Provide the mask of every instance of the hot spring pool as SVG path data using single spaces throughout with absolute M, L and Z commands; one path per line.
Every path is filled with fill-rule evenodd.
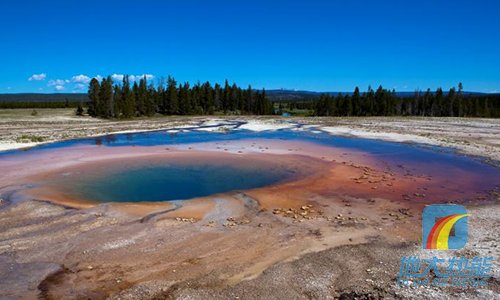
M 153 161 L 148 160 L 79 168 L 75 170 L 68 170 L 59 172 L 41 184 L 62 192 L 70 198 L 74 197 L 93 202 L 130 202 L 184 200 L 239 190 L 247 190 L 271 185 L 288 181 L 306 173 L 306 166 L 289 166 L 283 163 L 248 159 L 243 157 L 230 157 L 223 160 L 214 160 L 209 156 L 204 161 L 203 157 L 192 159 L 183 158 L 172 161 L 157 160 Z
M 132 202 L 147 201 L 180 200 L 206 196 L 219 193 L 243 189 L 250 189 L 270 185 L 289 178 L 293 174 L 284 170 L 272 169 L 265 170 L 257 168 L 244 168 L 216 165 L 173 165 L 153 166 L 131 169 L 126 172 L 120 172 L 103 175 L 84 181 L 75 181 L 74 188 L 86 199 L 101 202 Z
M 297 124 L 297 128 L 257 132 L 242 129 L 209 132 L 194 128 L 163 131 L 113 135 L 57 142 L 43 145 L 25 151 L 19 150 L 0 152 L 0 168 L 10 169 L 13 174 L 20 174 L 19 170 L 26 170 L 26 185 L 40 187 L 53 191 L 62 191 L 64 198 L 96 202 L 130 202 L 183 200 L 228 192 L 266 187 L 303 178 L 320 171 L 334 161 L 348 165 L 359 163 L 360 158 L 386 174 L 396 174 L 407 187 L 398 197 L 421 199 L 420 195 L 426 194 L 426 199 L 432 197 L 440 201 L 460 199 L 472 199 L 499 186 L 500 169 L 473 158 L 456 154 L 453 150 L 444 148 L 357 138 L 338 137 L 319 130 L 301 128 Z M 331 188 L 348 193 L 353 189 L 365 186 L 350 177 L 344 187 L 333 181 Z M 365 182 L 376 186 L 369 192 L 382 191 L 392 192 L 393 188 L 385 182 Z M 135 161 L 137 157 L 150 153 L 164 158 L 153 161 Z M 52 199 L 55 193 L 43 197 L 37 191 L 30 196 Z M 53 167 L 49 165 L 62 163 L 75 166 L 66 168 Z M 164 159 L 172 148 L 177 148 L 169 159 Z M 310 155 L 317 145 L 323 152 Z M 50 170 L 56 170 L 49 176 L 39 175 Z M 300 158 L 295 160 L 290 158 L 301 151 Z M 105 158 L 97 164 L 94 159 L 101 156 Z M 39 167 L 40 171 L 30 170 L 32 166 Z M 19 185 L 19 180 L 6 178 Z M 281 143 L 283 150 L 272 143 Z M 182 159 L 183 153 L 192 156 Z M 198 157 L 193 157 L 196 153 L 205 153 Z M 0 196 L 9 198 L 5 191 Z M 275 150 L 274 154 L 261 155 Z

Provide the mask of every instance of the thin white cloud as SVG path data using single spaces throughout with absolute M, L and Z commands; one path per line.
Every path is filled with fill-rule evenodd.
M 42 73 L 38 74 L 34 74 L 27 79 L 30 81 L 41 81 L 45 80 L 47 76 L 46 73 Z
M 48 85 L 49 86 L 64 86 L 64 84 L 69 83 L 69 80 L 57 79 L 55 80 L 49 80 Z
M 114 73 L 116 74 L 111 75 L 111 78 L 115 81 L 121 81 L 123 80 L 124 76 L 123 74 L 118 74 Z
M 140 75 L 128 75 L 129 81 L 132 82 L 139 81 L 145 77 L 147 81 L 154 79 L 154 75 L 150 74 L 144 74 Z M 123 81 L 123 80 L 126 75 L 122 74 L 115 74 L 117 73 L 113 74 L 112 73 L 111 78 L 115 81 Z
M 91 78 L 94 78 L 101 82 L 103 78 L 100 74 L 92 77 L 82 74 L 73 76 L 69 79 L 53 79 L 48 81 L 47 86 L 52 87 L 57 91 L 65 90 L 68 84 L 73 91 L 81 91 L 85 89 L 87 84 L 90 82 Z M 144 78 L 149 81 L 155 78 L 153 74 L 144 74 L 140 75 L 129 75 L 130 82 L 140 81 L 143 77 Z M 124 74 L 118 74 L 116 73 L 111 75 L 111 77 L 114 81 L 121 82 L 125 76 Z
M 46 84 L 50 87 L 54 87 L 55 91 L 61 91 L 65 89 L 65 84 L 70 83 L 70 80 L 66 79 L 57 79 L 55 80 L 49 80 L 48 84 Z
M 90 82 L 91 78 L 86 75 L 82 74 L 78 75 L 76 75 L 71 78 L 71 81 L 75 83 L 84 84 L 86 84 Z
M 144 74 L 140 75 L 130 75 L 129 78 L 130 81 L 139 81 L 145 77 L 147 81 L 154 79 L 154 75 L 150 74 Z

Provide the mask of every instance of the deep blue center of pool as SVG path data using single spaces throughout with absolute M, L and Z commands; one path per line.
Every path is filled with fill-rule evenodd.
M 179 200 L 207 196 L 230 191 L 251 189 L 266 186 L 292 178 L 295 174 L 294 170 L 272 166 L 233 166 L 225 164 L 165 164 L 160 166 L 146 165 L 125 169 L 117 169 L 86 178 L 77 174 L 69 176 L 62 180 L 70 183 L 72 194 L 76 194 L 87 200 L 102 202 L 129 202 L 152 201 Z

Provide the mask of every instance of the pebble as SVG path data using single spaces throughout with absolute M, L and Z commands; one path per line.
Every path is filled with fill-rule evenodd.
M 216 222 L 212 220 L 213 221 L 209 221 L 209 223 L 204 226 L 213 227 L 216 225 Z
M 176 217 L 176 219 L 175 217 L 176 221 L 187 222 L 194 223 L 197 221 L 193 218 L 184 218 Z
M 320 211 L 317 211 L 313 209 L 310 209 L 314 206 L 310 205 L 303 205 L 298 209 L 290 208 L 287 210 L 283 208 L 277 208 L 273 209 L 273 214 L 278 215 L 280 215 L 284 217 L 288 217 L 292 218 L 297 221 L 302 218 L 303 219 L 311 219 L 313 218 L 309 215 L 315 213 L 319 214 L 320 215 L 324 212 Z

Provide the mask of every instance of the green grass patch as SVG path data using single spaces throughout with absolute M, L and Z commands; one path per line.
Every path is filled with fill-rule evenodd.
M 45 141 L 45 138 L 41 136 L 29 135 L 22 135 L 16 138 L 16 142 L 21 143 L 37 142 L 41 142 Z

